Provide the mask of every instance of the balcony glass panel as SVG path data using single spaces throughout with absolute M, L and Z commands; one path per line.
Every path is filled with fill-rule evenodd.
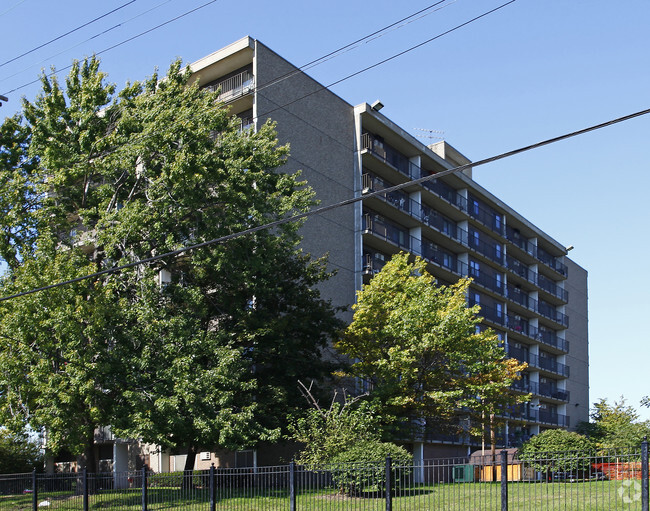
M 369 232 L 385 240 L 393 243 L 399 247 L 408 250 L 409 246 L 409 235 L 407 230 L 388 221 L 379 215 L 371 213 L 365 213 L 363 217 L 363 229 L 365 232 Z
M 567 266 L 559 261 L 559 259 L 553 256 L 541 247 L 537 247 L 536 254 L 537 259 L 549 267 L 553 269 L 566 277 L 568 272 L 567 271 Z
M 384 254 L 380 252 L 372 251 L 368 250 L 364 250 L 363 259 L 363 270 L 364 274 L 369 274 L 373 275 L 379 272 L 383 267 L 386 263 L 389 257 Z
M 540 288 L 557 297 L 564 301 L 568 301 L 568 292 L 560 287 L 553 281 L 541 274 L 538 277 L 538 284 Z
M 405 175 L 410 178 L 409 166 L 410 167 L 408 156 L 407 157 L 389 145 L 385 143 L 382 137 L 373 134 L 369 132 L 362 133 L 362 149 L 366 149 L 372 152 L 376 157 L 392 166 Z
M 482 223 L 495 232 L 502 234 L 504 233 L 503 215 L 498 212 L 470 193 L 468 196 L 468 214 Z
M 535 256 L 535 246 L 528 241 L 525 237 L 523 237 L 518 229 L 507 226 L 505 230 L 505 237 L 512 243 L 517 246 L 524 251 L 531 255 Z
M 423 239 L 421 245 L 421 256 L 427 260 L 456 273 L 460 274 L 458 267 L 458 261 L 455 254 L 452 253 L 425 239 Z
M 378 197 L 382 199 L 403 211 L 409 213 L 413 212 L 412 204 L 414 201 L 410 201 L 408 194 L 401 190 L 395 190 L 379 196 Z M 364 191 L 377 192 L 393 186 L 393 184 L 371 173 L 365 173 L 362 177 Z

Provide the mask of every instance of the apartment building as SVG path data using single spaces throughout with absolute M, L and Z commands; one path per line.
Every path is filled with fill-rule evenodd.
M 336 305 L 352 305 L 356 291 L 378 271 L 392 255 L 402 250 L 421 256 L 428 262 L 428 268 L 441 284 L 449 284 L 466 275 L 473 278 L 468 298 L 469 304 L 480 304 L 484 327 L 491 327 L 503 341 L 510 356 L 528 362 L 528 368 L 513 390 L 533 395 L 531 402 L 510 413 L 500 443 L 509 447 L 546 428 L 571 428 L 588 417 L 587 272 L 567 257 L 568 249 L 471 179 L 471 167 L 465 171 L 404 188 L 310 217 L 302 228 L 304 250 L 317 257 L 328 253 L 331 268 L 337 272 L 335 277 L 323 284 L 320 291 Z M 190 65 L 200 86 L 221 90 L 221 97 L 233 115 L 240 116 L 243 129 L 254 129 L 269 118 L 276 122 L 280 143 L 290 143 L 292 153 L 284 171 L 301 170 L 323 206 L 472 163 L 446 141 L 426 146 L 381 113 L 381 103 L 352 106 L 256 40 L 246 37 Z M 420 456 L 429 457 L 429 445 L 445 446 L 451 455 L 468 439 L 436 436 L 418 439 Z

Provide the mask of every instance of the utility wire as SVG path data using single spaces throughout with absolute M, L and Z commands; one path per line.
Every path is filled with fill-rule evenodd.
M 440 0 L 418 11 L 395 22 L 381 28 L 365 36 L 343 46 L 305 64 L 296 69 L 278 77 L 273 80 L 255 88 L 256 92 L 262 90 L 270 86 L 274 85 L 306 70 L 316 66 L 340 55 L 344 52 L 361 43 L 366 42 L 371 38 L 375 39 L 384 35 L 390 29 L 396 27 L 401 29 L 402 24 L 421 14 L 432 9 L 437 6 L 446 2 L 448 0 Z M 440 9 L 449 5 L 441 6 Z M 427 12 L 425 15 L 431 14 Z
M 45 58 L 35 64 L 31 64 L 21 70 L 0 79 L 0 83 L 4 82 L 38 65 L 49 61 L 69 51 L 103 35 L 122 26 L 155 10 L 173 0 L 164 0 L 164 1 L 130 18 L 100 32 L 93 35 L 87 39 L 82 41 L 55 54 Z
M 211 0 L 195 8 L 185 12 L 177 16 L 138 34 L 95 53 L 95 55 L 100 55 L 138 38 L 184 17 L 210 5 L 217 2 L 219 0 Z M 30 85 L 39 82 L 41 78 L 39 78 L 24 84 L 4 93 L 5 96 Z M 51 73 L 46 76 L 50 77 L 60 72 L 71 68 L 74 64 L 71 64 Z
M 107 16 L 135 2 L 137 0 L 131 0 L 126 3 L 106 13 L 71 30 L 35 47 L 28 51 L 21 54 L 2 63 L 0 63 L 0 67 L 2 67 L 9 63 L 13 62 L 42 48 L 75 32 L 97 21 L 102 19 Z
M 0 13 L 0 16 L 2 16 L 8 13 L 26 1 L 24 0 L 20 0 L 19 2 L 10 7 L 4 11 Z
M 262 225 L 196 244 L 158 255 L 72 279 L 18 293 L 0 298 L 0 302 L 28 295 L 116 272 L 126 269 L 182 254 L 187 252 L 227 241 L 264 230 L 270 229 L 358 202 L 368 198 L 383 195 L 412 185 L 434 180 L 452 174 L 491 163 L 578 136 L 636 118 L 650 113 L 650 108 L 642 110 L 598 124 L 574 131 L 500 154 L 477 161 L 446 170 L 378 191 L 368 193 L 329 205 L 320 207 L 282 219 Z
M 340 83 L 386 63 L 406 54 L 434 41 L 459 29 L 472 23 L 497 11 L 513 3 L 518 0 L 509 0 L 509 1 L 497 7 L 483 13 L 471 19 L 416 45 L 410 47 L 389 57 L 346 76 L 325 86 L 321 86 L 315 90 L 279 107 L 258 115 L 258 117 L 265 116 L 277 110 L 290 105 L 317 93 L 330 88 Z

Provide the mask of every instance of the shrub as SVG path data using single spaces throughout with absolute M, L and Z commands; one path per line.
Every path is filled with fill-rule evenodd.
M 357 495 L 367 491 L 382 492 L 386 486 L 386 478 L 385 461 L 387 457 L 391 457 L 393 467 L 392 478 L 393 487 L 397 487 L 407 479 L 411 469 L 412 457 L 404 448 L 391 443 L 370 440 L 355 445 L 340 453 L 332 459 L 332 476 L 335 484 L 341 493 L 349 495 Z

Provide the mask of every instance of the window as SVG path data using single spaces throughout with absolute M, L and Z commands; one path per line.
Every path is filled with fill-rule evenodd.
M 494 228 L 499 231 L 501 231 L 502 227 L 502 218 L 500 214 L 495 214 L 494 219 Z
M 498 318 L 502 318 L 503 316 L 503 305 L 500 303 L 496 303 L 496 308 L 495 306 L 496 311 L 496 315 Z
M 480 215 L 479 214 L 480 209 L 479 202 L 476 200 L 472 200 L 473 214 L 476 216 Z
M 477 277 L 481 276 L 480 275 L 480 265 L 477 261 L 471 260 L 469 262 L 469 272 L 470 276 Z

